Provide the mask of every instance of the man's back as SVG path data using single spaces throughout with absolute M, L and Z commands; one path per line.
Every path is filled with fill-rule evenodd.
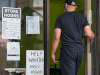
M 57 18 L 55 24 L 55 28 L 60 28 L 61 30 L 61 47 L 68 46 L 66 45 L 78 44 L 83 45 L 82 40 L 83 30 L 86 25 L 89 25 L 87 20 L 86 17 L 85 17 L 79 13 L 75 11 L 71 11 L 73 12 L 66 12 Z

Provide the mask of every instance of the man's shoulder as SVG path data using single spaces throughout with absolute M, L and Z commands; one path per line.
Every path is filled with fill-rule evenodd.
M 85 18 L 85 16 L 78 12 L 76 12 L 78 16 L 79 15 L 81 18 Z
M 57 19 L 61 19 L 60 20 L 66 16 L 68 14 L 65 13 L 61 14 L 61 15 L 57 17 Z
M 57 20 L 61 20 L 63 18 L 63 14 L 62 14 L 55 19 Z
M 61 18 L 62 18 L 68 15 L 67 13 L 64 13 L 59 16 Z

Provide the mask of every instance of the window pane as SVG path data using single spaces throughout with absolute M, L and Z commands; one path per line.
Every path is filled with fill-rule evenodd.
M 0 8 L 4 7 L 8 7 L 9 5 L 9 1 L 7 0 L 0 0 Z
M 12 7 L 16 7 L 16 0 L 11 0 L 11 5 Z

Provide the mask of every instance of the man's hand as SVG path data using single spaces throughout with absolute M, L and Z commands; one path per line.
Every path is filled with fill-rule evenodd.
M 95 35 L 91 29 L 90 25 L 88 25 L 84 27 L 84 30 L 86 34 L 85 35 L 89 37 L 90 40 L 94 40 Z
M 54 63 L 57 64 L 58 63 L 58 59 L 56 62 L 55 57 L 55 55 L 53 54 L 51 54 L 51 58 Z

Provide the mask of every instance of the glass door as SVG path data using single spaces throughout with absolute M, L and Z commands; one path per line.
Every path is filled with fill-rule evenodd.
M 41 61 L 40 64 L 43 64 L 41 65 L 42 67 L 39 68 L 40 70 L 42 70 L 41 72 L 44 72 L 44 70 L 41 69 L 44 68 L 43 66 L 44 65 L 44 24 L 43 21 L 45 20 L 43 19 L 43 0 L 0 0 L 0 67 L 1 69 L 0 69 L 0 73 L 1 75 L 20 75 L 20 74 L 26 75 L 26 71 L 25 70 L 26 70 L 26 64 L 27 64 L 27 66 L 31 66 L 32 69 L 33 66 L 32 65 L 28 65 L 29 62 L 27 61 L 28 59 L 27 58 L 29 58 L 30 57 L 30 59 L 32 59 L 32 56 L 29 55 L 29 53 L 30 51 L 33 51 L 30 53 L 35 52 L 35 53 L 37 52 L 37 56 L 39 55 L 39 53 L 41 53 L 42 55 L 41 55 L 42 57 L 39 56 L 39 57 L 34 56 L 34 58 L 39 58 L 39 59 Z M 4 15 L 5 12 L 6 14 L 9 14 L 8 12 L 8 9 L 11 9 L 13 11 L 10 14 L 12 14 L 15 11 L 17 13 L 17 9 L 16 8 L 20 9 L 20 10 L 18 10 L 18 12 L 22 12 L 18 14 L 20 15 L 20 21 L 19 21 L 21 25 L 18 26 L 21 27 L 17 30 L 17 26 L 15 26 L 15 28 L 16 29 L 14 33 L 16 34 L 16 36 L 13 34 L 13 31 L 12 31 L 12 35 L 10 34 L 11 32 L 9 32 L 6 29 L 4 30 L 4 28 L 3 27 L 5 26 L 2 26 L 6 24 L 1 23 L 4 22 L 5 19 L 2 18 L 2 15 L 3 15 L 3 17 L 6 16 L 7 19 L 9 19 L 9 17 L 6 16 L 6 15 Z M 11 51 L 8 51 L 9 50 L 9 47 L 8 46 L 10 45 L 12 47 L 12 45 L 15 46 L 15 47 L 13 47 L 13 49 L 12 50 L 14 50 L 15 49 L 16 52 L 16 49 L 19 49 L 20 51 L 19 51 L 19 56 L 20 56 L 19 62 L 16 58 L 15 59 L 14 58 L 12 60 L 9 59 L 10 61 L 9 62 L 7 57 L 8 55 L 6 54 Z M 20 73 L 16 73 L 16 72 L 10 72 L 12 70 L 10 69 L 10 71 L 8 71 L 9 70 L 9 68 L 23 68 L 23 71 L 25 71 L 24 73 L 20 71 Z M 13 38 L 14 35 L 16 37 L 17 36 L 17 33 L 16 32 L 18 32 L 20 35 L 18 35 L 18 36 L 20 36 L 20 39 L 15 39 L 15 38 Z M 8 29 L 10 29 L 9 31 L 11 30 L 11 28 L 13 29 L 14 27 L 13 26 L 12 27 L 11 26 L 8 26 Z M 12 23 L 9 23 L 10 24 L 14 23 L 15 21 L 13 21 L 13 19 L 12 19 Z M 4 7 L 5 9 L 4 10 L 2 10 L 2 7 Z M 36 66 L 37 64 L 35 63 L 35 67 L 38 67 L 38 66 Z M 5 37 L 5 39 L 4 38 L 2 38 L 3 35 Z M 16 44 L 14 45 L 14 43 L 16 43 L 17 42 L 18 44 Z M 7 13 L 6 13 L 6 8 L 7 8 Z M 7 68 L 5 72 L 4 69 Z M 4 13 L 2 14 L 3 11 L 5 11 Z M 13 17 L 17 15 L 13 15 Z M 19 47 L 15 45 L 19 45 Z M 18 23 L 16 22 L 15 25 Z M 11 39 L 11 36 L 13 39 Z M 15 9 L 14 11 L 13 9 Z M 4 35 L 4 33 L 6 34 Z M 9 44 L 8 42 L 10 42 Z M 36 70 L 38 70 L 37 68 Z M 1 30 L 4 30 L 4 31 Z M 18 19 L 18 17 L 17 18 Z M 22 30 L 20 31 L 20 30 Z M 16 47 L 18 47 L 16 48 Z M 35 52 L 35 51 L 37 51 Z M 30 63 L 30 64 L 32 64 Z M 13 71 L 14 69 L 12 71 Z M 11 17 L 10 17 L 11 18 Z M 8 21 L 7 21 L 8 22 Z M 7 26 L 7 25 L 6 25 Z M 3 29 L 2 28 L 3 28 Z M 21 29 L 20 28 L 21 28 Z M 4 31 L 5 31 L 5 32 Z M 19 32 L 18 31 L 19 31 Z M 8 44 L 7 43 L 8 43 Z M 13 51 L 12 52 L 13 52 Z M 39 52 L 40 51 L 40 52 Z M 42 54 L 43 53 L 43 54 Z M 36 54 L 35 55 L 36 55 Z M 17 57 L 17 56 L 16 56 Z M 27 58 L 26 58 L 27 57 Z M 43 58 L 42 58 L 43 57 Z M 26 60 L 27 59 L 27 60 Z M 35 59 L 34 59 L 35 60 Z M 27 63 L 26 63 L 27 62 Z M 43 62 L 43 63 L 42 63 Z M 31 70 L 31 69 L 30 69 Z M 32 72 L 32 71 L 31 72 Z

